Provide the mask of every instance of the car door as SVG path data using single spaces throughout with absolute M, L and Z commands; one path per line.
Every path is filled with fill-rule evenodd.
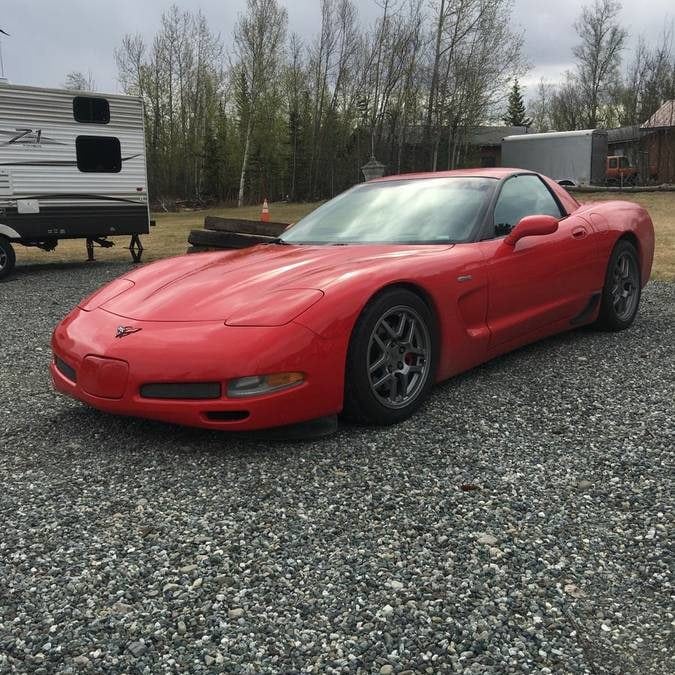
M 552 333 L 560 322 L 568 322 L 581 313 L 589 303 L 594 281 L 594 245 L 592 239 L 592 228 L 581 218 L 566 213 L 549 188 L 539 176 L 532 174 L 511 176 L 503 184 L 496 200 L 491 221 L 492 237 L 481 242 L 488 267 L 489 296 L 488 307 L 488 325 L 491 333 L 490 344 L 491 351 L 501 351 L 536 338 L 550 328 Z M 529 215 L 551 215 L 559 220 L 558 230 L 552 234 L 525 237 L 512 246 L 504 244 L 504 237 L 522 218 Z

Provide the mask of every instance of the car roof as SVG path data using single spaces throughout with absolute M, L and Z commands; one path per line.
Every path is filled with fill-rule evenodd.
M 471 168 L 434 172 L 422 172 L 392 175 L 371 180 L 370 183 L 397 180 L 423 179 L 432 178 L 457 177 L 481 177 L 497 179 L 501 179 L 514 174 L 533 173 L 529 171 L 525 171 L 521 169 L 500 167 L 491 167 L 487 168 Z

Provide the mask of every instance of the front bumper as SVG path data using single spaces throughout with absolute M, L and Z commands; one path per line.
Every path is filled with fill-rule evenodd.
M 221 321 L 201 322 L 144 322 L 125 319 L 100 309 L 88 312 L 76 308 L 55 329 L 52 339 L 54 358 L 50 368 L 53 382 L 57 390 L 108 413 L 148 418 L 183 425 L 237 431 L 255 430 L 289 425 L 338 413 L 342 408 L 346 339 L 327 340 L 294 322 L 278 327 L 227 327 Z M 242 398 L 227 398 L 227 381 L 240 377 L 290 371 L 304 372 L 305 378 L 301 384 L 269 394 Z M 161 399 L 141 395 L 142 385 L 163 383 L 220 383 L 220 397 L 204 399 Z M 116 338 L 117 327 L 131 324 L 139 331 Z

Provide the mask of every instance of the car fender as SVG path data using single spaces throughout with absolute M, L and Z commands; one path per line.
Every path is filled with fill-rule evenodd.
M 628 238 L 636 245 L 640 266 L 642 287 L 646 284 L 650 278 L 653 261 L 655 239 L 653 223 L 647 211 L 641 206 L 634 202 L 614 200 L 584 204 L 577 213 L 592 226 L 597 236 L 600 258 L 604 261 L 608 261 L 614 247 L 620 238 Z
M 419 294 L 429 305 L 436 319 L 439 344 L 439 365 L 436 378 L 440 380 L 472 367 L 484 360 L 489 341 L 489 330 L 487 326 L 488 278 L 480 247 L 473 244 L 460 244 L 438 255 L 415 259 L 413 271 L 410 261 L 402 260 L 366 270 L 346 272 L 324 288 L 325 297 L 294 320 L 326 339 L 339 340 L 346 353 L 352 332 L 360 314 L 373 297 L 390 287 L 406 287 Z

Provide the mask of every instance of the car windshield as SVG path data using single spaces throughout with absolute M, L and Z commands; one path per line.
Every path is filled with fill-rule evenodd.
M 289 243 L 328 244 L 353 243 L 388 243 L 439 244 L 468 241 L 474 228 L 482 216 L 497 183 L 495 179 L 480 177 L 451 177 L 445 178 L 403 179 L 361 184 L 336 197 L 305 217 L 284 233 L 282 240 Z

